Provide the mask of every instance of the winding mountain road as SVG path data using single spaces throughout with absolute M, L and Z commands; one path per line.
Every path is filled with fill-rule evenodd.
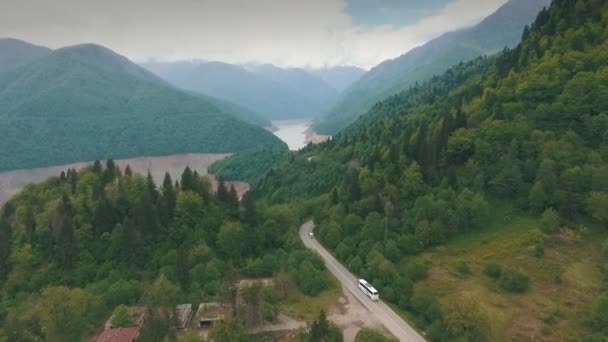
M 301 226 L 299 232 L 300 237 L 306 247 L 316 252 L 324 261 L 327 268 L 354 297 L 358 300 L 383 324 L 385 328 L 401 341 L 407 341 L 422 342 L 426 340 L 388 306 L 384 302 L 380 301 L 375 302 L 370 300 L 358 287 L 358 279 L 343 266 L 315 239 L 308 237 L 315 227 L 313 221 L 308 221 Z

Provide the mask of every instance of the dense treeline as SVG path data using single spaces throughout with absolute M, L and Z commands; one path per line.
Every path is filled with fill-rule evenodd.
M 507 203 L 513 207 L 542 217 L 544 234 L 552 234 L 563 225 L 594 224 L 600 227 L 608 224 L 608 28 L 608 4 L 594 0 L 555 0 L 550 8 L 542 11 L 533 25 L 524 31 L 522 44 L 493 58 L 482 58 L 456 66 L 443 75 L 377 105 L 366 115 L 331 141 L 284 158 L 261 183 L 260 192 L 269 203 L 321 196 L 323 200 L 316 210 L 319 237 L 345 264 L 379 288 L 384 299 L 416 314 L 432 340 L 442 340 L 463 337 L 469 340 L 490 339 L 489 327 L 473 301 L 440 305 L 432 295 L 412 285 L 426 274 L 425 265 L 411 262 L 408 256 L 440 244 L 455 236 L 480 229 L 497 203 Z M 505 291 L 524 292 L 528 286 L 528 277 L 508 269 L 498 282 Z M 605 312 L 605 298 L 592 310 Z M 599 335 L 605 330 L 595 328 Z
M 216 193 L 212 192 L 208 180 L 187 168 L 179 180 L 174 180 L 167 174 L 158 188 L 150 175 L 146 177 L 132 173 L 128 166 L 122 173 L 110 159 L 105 166 L 98 162 L 79 172 L 70 170 L 41 184 L 28 186 L 4 206 L 0 214 L 0 340 L 15 341 L 81 341 L 84 335 L 99 327 L 115 307 L 122 305 L 146 305 L 150 310 L 142 333 L 146 341 L 154 341 L 171 331 L 172 304 L 230 300 L 235 281 L 243 277 L 277 276 L 288 283 L 293 280 L 305 293 L 314 295 L 328 286 L 322 262 L 302 247 L 296 232 L 299 214 L 285 205 L 258 208 L 249 193 L 239 202 L 234 189 L 228 189 L 221 183 Z
M 262 176 L 269 172 L 270 169 L 287 154 L 286 150 L 277 149 L 273 150 L 262 150 L 238 152 L 237 154 L 224 159 L 213 164 L 208 169 L 209 173 L 215 175 L 224 180 L 241 180 L 253 185 L 260 181 Z

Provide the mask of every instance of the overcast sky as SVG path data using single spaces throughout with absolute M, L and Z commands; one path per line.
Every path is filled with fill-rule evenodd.
M 164 61 L 191 59 L 217 60 L 233 63 L 270 63 L 282 66 L 313 66 L 354 65 L 369 68 L 387 59 L 395 57 L 447 31 L 473 25 L 500 7 L 508 0 L 0 0 L 0 37 L 17 38 L 54 48 L 88 42 L 104 45 L 136 61 L 152 59 Z

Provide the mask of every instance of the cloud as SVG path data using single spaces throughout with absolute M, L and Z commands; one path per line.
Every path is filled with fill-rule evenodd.
M 19 38 L 54 48 L 86 42 L 102 44 L 134 60 L 141 61 L 153 58 L 158 60 L 205 59 L 236 63 L 259 62 L 288 66 L 356 65 L 370 67 L 388 58 L 392 58 L 444 32 L 473 24 L 497 9 L 505 0 L 454 0 L 433 15 L 408 26 L 398 27 L 392 25 L 359 27 L 345 11 L 347 3 L 343 0 L 104 0 L 5 0 L 0 13 L 0 36 Z

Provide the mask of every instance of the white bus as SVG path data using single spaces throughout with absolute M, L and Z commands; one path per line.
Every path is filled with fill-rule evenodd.
M 359 279 L 359 283 L 358 286 L 361 290 L 363 292 L 373 301 L 375 301 L 379 300 L 379 295 L 377 290 L 369 284 L 366 280 L 362 279 Z

